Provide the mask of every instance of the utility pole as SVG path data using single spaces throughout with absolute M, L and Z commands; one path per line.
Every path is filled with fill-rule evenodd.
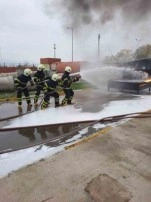
M 73 61 L 73 27 L 68 27 L 66 28 L 71 30 L 72 38 L 72 63 Z
M 111 49 L 108 49 L 110 53 L 110 62 L 112 65 L 112 59 L 113 55 Z
M 137 43 L 137 48 L 138 50 L 141 40 L 142 39 L 136 39 Z
M 0 48 L 0 61 L 1 59 L 1 46 Z
M 54 58 L 56 58 L 56 44 L 54 44 Z
M 98 62 L 100 59 L 100 32 L 98 35 Z

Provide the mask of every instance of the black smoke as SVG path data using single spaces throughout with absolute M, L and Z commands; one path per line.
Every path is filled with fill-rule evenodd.
M 53 8 L 54 10 L 54 14 L 58 12 L 65 18 L 65 22 L 67 20 L 71 24 L 77 27 L 86 24 L 101 24 L 103 25 L 113 20 L 118 12 L 119 14 L 120 12 L 121 18 L 124 22 L 125 20 L 130 23 L 139 23 L 145 21 L 149 16 L 151 12 L 151 0 L 57 0 L 57 1 L 47 0 L 47 5 L 46 9 Z

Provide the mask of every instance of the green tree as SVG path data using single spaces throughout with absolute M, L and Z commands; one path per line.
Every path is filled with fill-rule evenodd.
M 149 44 L 145 45 L 144 45 L 140 47 L 136 50 L 134 54 L 136 60 L 137 59 L 146 58 L 151 57 L 151 45 Z
M 115 60 L 113 55 L 109 56 L 105 56 L 104 61 L 105 64 L 111 64 L 115 63 Z
M 130 61 L 134 59 L 134 54 L 132 50 L 124 49 L 120 51 L 115 55 L 114 59 L 115 58 L 116 63 L 122 63 Z

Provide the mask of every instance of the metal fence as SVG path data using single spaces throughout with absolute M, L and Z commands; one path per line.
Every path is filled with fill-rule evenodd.
M 33 63 L 35 64 L 31 63 L 12 63 L 2 62 L 4 63 L 0 62 L 0 67 L 9 67 L 7 68 L 12 67 L 34 67 L 38 66 L 38 63 Z

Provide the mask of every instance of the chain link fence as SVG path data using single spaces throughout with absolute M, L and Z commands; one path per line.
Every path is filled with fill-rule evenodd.
M 31 67 L 37 67 L 38 65 L 38 63 L 12 63 L 4 62 L 0 62 L 0 67 L 9 67 L 7 68 L 12 67 L 28 67 L 26 68 Z

